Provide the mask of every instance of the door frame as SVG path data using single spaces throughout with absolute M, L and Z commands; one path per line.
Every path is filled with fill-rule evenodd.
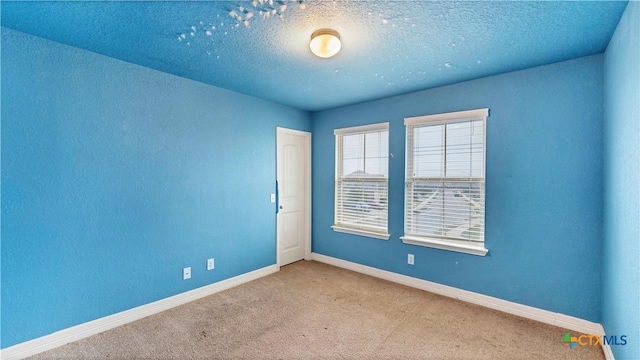
M 311 133 L 309 132 L 281 127 L 276 127 L 276 182 L 278 179 L 278 158 L 277 154 L 278 148 L 278 134 L 287 134 L 300 136 L 304 136 L 304 150 L 305 154 L 304 156 L 305 162 L 304 171 L 304 200 L 305 204 L 304 235 L 303 243 L 304 247 L 304 260 L 311 260 Z M 276 264 L 279 271 L 280 267 L 280 242 L 281 240 L 278 235 L 278 216 L 276 213 Z M 278 198 L 275 205 L 279 204 L 279 200 Z

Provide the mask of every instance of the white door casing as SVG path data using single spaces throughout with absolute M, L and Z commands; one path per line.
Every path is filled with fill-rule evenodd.
M 309 260 L 311 256 L 310 225 L 311 201 L 310 164 L 311 160 L 310 151 L 311 133 L 277 127 L 277 184 L 278 188 L 277 211 L 277 266 L 283 266 L 299 260 L 305 259 Z

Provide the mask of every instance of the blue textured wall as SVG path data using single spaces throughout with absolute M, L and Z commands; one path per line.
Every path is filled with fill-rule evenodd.
M 605 115 L 604 138 L 604 222 L 602 323 L 608 335 L 627 335 L 628 343 L 624 346 L 611 346 L 616 359 L 640 359 L 640 194 L 639 190 L 640 184 L 640 2 L 630 2 L 605 53 Z
M 322 112 L 313 114 L 313 251 L 334 257 L 597 322 L 600 318 L 602 211 L 603 55 L 596 55 L 574 60 Z M 490 107 L 487 127 L 486 210 L 486 245 L 491 252 L 483 257 L 403 244 L 399 239 L 403 234 L 404 153 L 405 141 L 403 118 L 407 117 L 479 108 Z M 393 237 L 388 241 L 332 232 L 334 197 L 334 141 L 333 128 L 390 121 L 389 231 Z M 407 265 L 407 253 L 415 253 L 415 266 Z
M 275 126 L 310 130 L 310 117 L 307 113 L 9 30 L 2 28 L 2 300 L 2 348 L 266 266 L 275 264 L 275 210 L 268 195 L 275 190 Z M 185 266 L 192 266 L 192 280 L 183 281 L 181 271 Z M 216 257 L 216 270 L 205 272 L 207 257 Z

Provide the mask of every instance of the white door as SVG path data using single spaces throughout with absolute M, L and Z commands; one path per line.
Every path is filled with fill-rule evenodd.
M 309 203 L 310 182 L 308 178 L 310 174 L 310 155 L 310 133 L 280 128 L 277 128 L 277 173 L 278 195 L 277 233 L 278 265 L 283 266 L 302 259 L 310 252 L 310 221 L 309 217 L 310 211 Z

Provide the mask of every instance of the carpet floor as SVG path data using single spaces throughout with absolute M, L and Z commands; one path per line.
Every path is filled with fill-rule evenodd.
M 397 284 L 313 261 L 301 261 L 281 268 L 280 272 L 37 355 L 31 359 L 334 359 L 605 359 L 600 346 L 580 346 L 570 349 L 562 343 L 565 332 L 578 333 Z

